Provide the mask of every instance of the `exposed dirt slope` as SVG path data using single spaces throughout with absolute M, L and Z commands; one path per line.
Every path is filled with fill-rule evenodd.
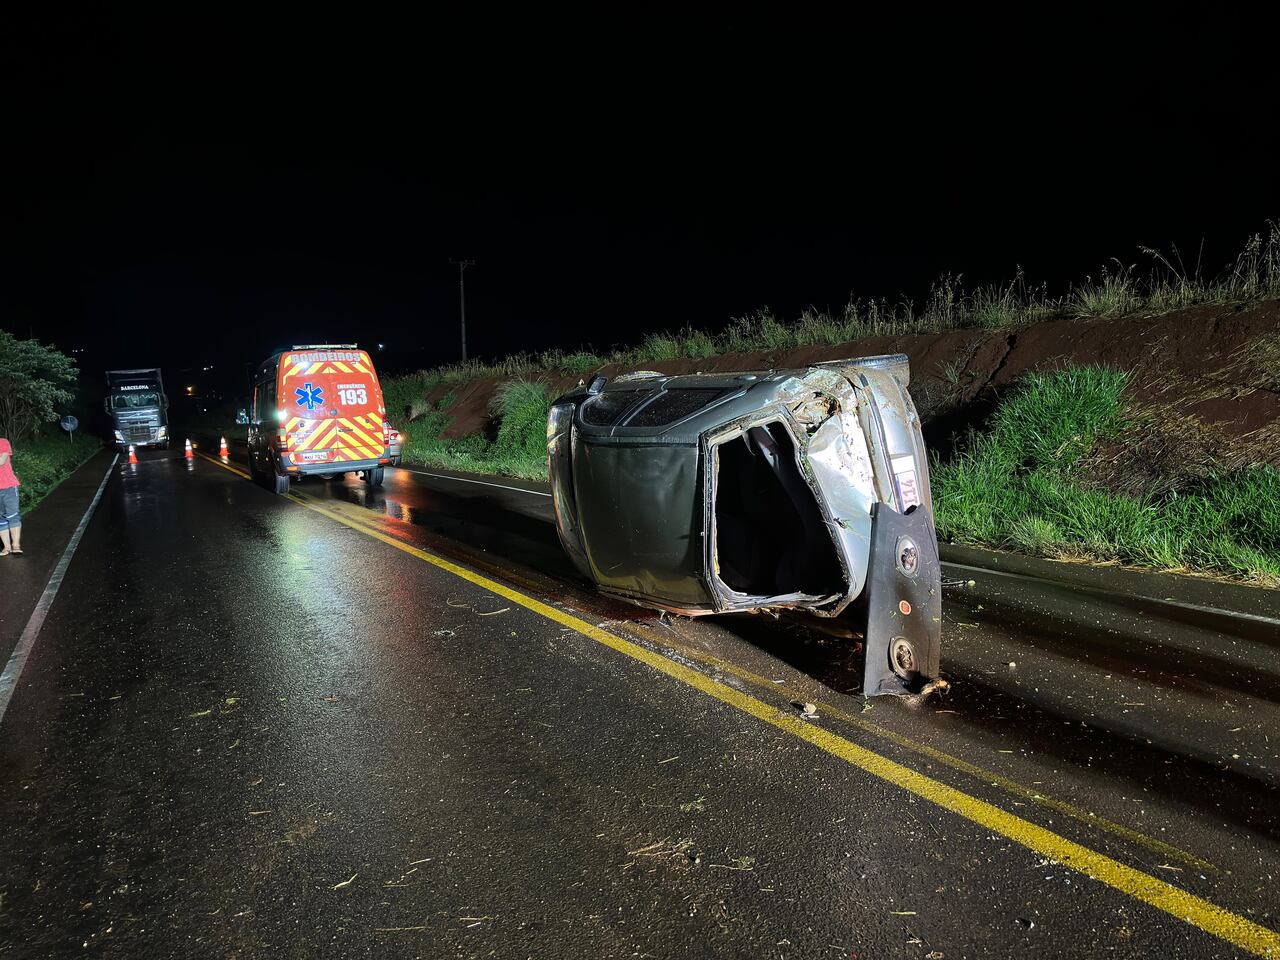
M 868 338 L 843 345 L 723 355 L 705 359 L 661 361 L 647 366 L 668 374 L 798 367 L 812 362 L 899 351 L 911 358 L 912 390 L 934 444 L 942 444 L 956 429 L 981 421 L 1001 390 L 1026 371 L 1052 369 L 1068 364 L 1097 364 L 1130 371 L 1134 399 L 1160 419 L 1209 434 L 1217 452 L 1234 463 L 1267 462 L 1280 467 L 1280 300 L 1230 307 L 1201 307 L 1155 316 L 1049 321 L 1021 328 L 956 330 L 940 334 Z M 446 437 L 458 437 L 490 429 L 490 403 L 503 378 L 486 378 L 467 383 L 438 386 L 428 398 L 434 402 L 448 394 L 454 395 Z M 580 378 L 550 372 L 542 378 L 557 392 L 571 388 Z M 601 368 L 606 375 L 625 372 L 615 364 Z

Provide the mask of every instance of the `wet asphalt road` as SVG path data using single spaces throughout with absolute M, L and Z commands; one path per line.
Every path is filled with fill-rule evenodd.
M 576 579 L 556 543 L 544 496 L 394 470 L 375 494 L 356 482 L 305 482 L 297 493 L 355 527 L 264 491 L 213 463 L 153 454 L 114 471 L 0 729 L 0 956 L 237 957 L 930 957 L 1239 956 L 1242 950 L 901 789 L 633 659 L 368 535 L 369 530 L 457 560 L 789 712 L 792 698 L 818 703 L 820 727 L 1268 927 L 1280 926 L 1276 650 L 1263 642 L 1206 651 L 1204 636 L 1118 640 L 1110 646 L 1081 628 L 987 620 L 987 605 L 1005 586 L 949 599 L 943 656 L 953 691 L 925 704 L 861 700 L 847 645 L 794 624 L 757 618 L 669 619 L 601 600 Z

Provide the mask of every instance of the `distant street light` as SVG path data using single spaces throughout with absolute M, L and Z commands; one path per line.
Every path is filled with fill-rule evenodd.
M 464 363 L 467 359 L 466 329 L 465 316 L 465 294 L 464 273 L 467 266 L 475 265 L 477 261 L 473 260 L 458 260 L 450 259 L 448 263 L 459 266 L 460 310 L 461 357 Z

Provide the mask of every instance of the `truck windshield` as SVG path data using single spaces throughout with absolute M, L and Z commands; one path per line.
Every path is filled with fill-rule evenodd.
M 159 394 L 155 391 L 134 391 L 116 394 L 112 398 L 112 410 L 121 410 L 160 406 Z

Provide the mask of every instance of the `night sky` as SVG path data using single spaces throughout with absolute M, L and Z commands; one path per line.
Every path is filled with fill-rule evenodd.
M 710 329 L 767 304 L 784 317 L 858 297 L 921 297 L 944 270 L 978 283 L 1009 278 L 1020 263 L 1031 281 L 1062 287 L 1114 256 L 1134 263 L 1140 245 L 1178 247 L 1214 272 L 1279 211 L 1273 61 L 1255 24 L 1132 20 L 926 22 L 923 8 L 906 22 L 665 18 L 512 20 L 495 10 L 480 21 L 333 16 L 316 10 L 267 20 L 259 8 L 218 8 L 220 18 L 136 12 L 27 13 L 3 38 L 8 101 L 0 327 L 75 350 L 87 372 L 126 364 L 238 371 L 277 345 L 327 340 L 385 344 L 384 370 L 426 366 L 458 358 L 456 256 L 480 261 L 466 273 L 471 353 L 480 357 L 589 343 L 600 349 L 689 324 Z

